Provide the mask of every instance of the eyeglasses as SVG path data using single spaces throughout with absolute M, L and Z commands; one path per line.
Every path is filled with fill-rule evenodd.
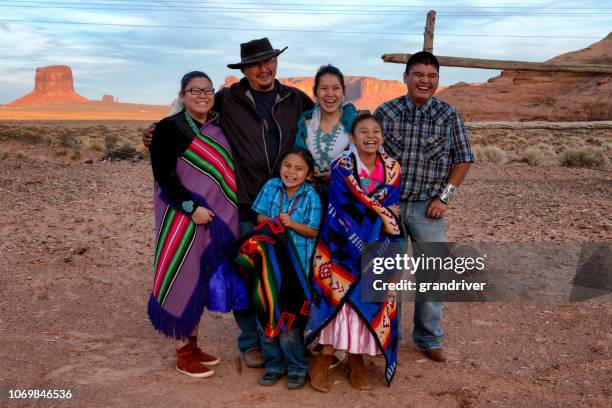
M 272 57 L 263 61 L 252 63 L 247 64 L 243 65 L 247 68 L 258 67 L 273 67 L 276 62 L 276 57 Z
M 425 77 L 429 79 L 437 79 L 439 76 L 440 75 L 435 73 L 427 74 L 419 72 L 413 72 L 412 75 L 419 79 L 425 78 Z
M 194 96 L 198 96 L 202 94 L 207 95 L 214 95 L 216 89 L 212 88 L 191 88 L 183 91 L 184 92 L 188 92 L 192 95 Z

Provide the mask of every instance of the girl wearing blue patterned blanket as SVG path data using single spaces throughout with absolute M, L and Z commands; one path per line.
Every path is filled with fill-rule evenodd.
M 329 203 L 326 218 L 314 254 L 312 270 L 312 301 L 305 335 L 307 343 L 316 340 L 323 345 L 322 353 L 316 356 L 311 363 L 309 370 L 312 387 L 326 393 L 332 389 L 327 372 L 335 350 L 347 350 L 349 382 L 356 389 L 371 389 L 362 355 L 383 355 L 386 361 L 385 380 L 390 384 L 396 369 L 398 333 L 395 297 L 390 295 L 385 302 L 365 302 L 361 300 L 360 255 L 367 244 L 392 242 L 400 239 L 400 231 L 396 217 L 399 212 L 400 167 L 396 161 L 380 150 L 383 142 L 382 126 L 371 114 L 364 114 L 357 117 L 352 125 L 350 150 L 338 157 L 332 164 Z

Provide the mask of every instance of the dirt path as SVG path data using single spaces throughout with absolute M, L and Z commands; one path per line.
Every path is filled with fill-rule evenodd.
M 0 141 L 0 202 L 5 214 L 0 223 L 0 328 L 0 388 L 71 388 L 76 392 L 72 402 L 0 402 L 0 406 L 140 407 L 158 406 L 233 407 L 343 406 L 360 407 L 534 407 L 585 406 L 608 407 L 612 397 L 609 386 L 612 375 L 612 303 L 597 302 L 566 304 L 519 303 L 447 303 L 444 324 L 449 362 L 441 364 L 424 359 L 407 338 L 401 343 L 398 372 L 390 389 L 383 384 L 383 359 L 368 359 L 375 390 L 368 392 L 353 392 L 339 370 L 333 372 L 333 392 L 323 395 L 309 388 L 288 392 L 283 381 L 272 388 L 257 385 L 260 370 L 245 369 L 239 374 L 234 363 L 237 329 L 231 315 L 206 314 L 200 334 L 208 350 L 223 359 L 213 378 L 202 380 L 188 378 L 174 371 L 173 344 L 152 330 L 145 313 L 151 278 L 153 232 L 150 171 L 146 162 L 99 162 L 86 151 L 79 161 L 55 156 L 49 148 Z M 584 242 L 612 240 L 611 221 L 612 174 L 608 172 L 508 164 L 475 166 L 449 214 L 449 239 L 462 242 Z M 403 328 L 410 328 L 411 304 L 405 304 Z

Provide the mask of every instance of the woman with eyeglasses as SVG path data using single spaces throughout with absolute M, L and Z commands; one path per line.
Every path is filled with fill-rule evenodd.
M 153 175 L 155 180 L 154 205 L 156 236 L 153 289 L 148 304 L 148 315 L 154 327 L 167 336 L 176 339 L 177 370 L 192 377 L 211 377 L 215 372 L 209 367 L 219 364 L 218 358 L 201 350 L 197 342 L 199 324 L 204 309 L 220 312 L 245 309 L 248 305 L 245 283 L 233 268 L 231 261 L 235 255 L 233 243 L 238 233 L 238 221 L 235 174 L 231 149 L 217 122 L 217 115 L 213 112 L 214 92 L 210 78 L 204 72 L 194 71 L 183 76 L 177 102 L 176 113 L 160 121 L 156 128 L 150 150 Z

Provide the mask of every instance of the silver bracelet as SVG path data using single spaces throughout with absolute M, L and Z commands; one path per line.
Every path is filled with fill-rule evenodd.
M 442 192 L 439 196 L 438 198 L 445 204 L 449 204 L 457 193 L 459 188 L 455 186 L 450 183 L 447 183 L 447 184 Z

